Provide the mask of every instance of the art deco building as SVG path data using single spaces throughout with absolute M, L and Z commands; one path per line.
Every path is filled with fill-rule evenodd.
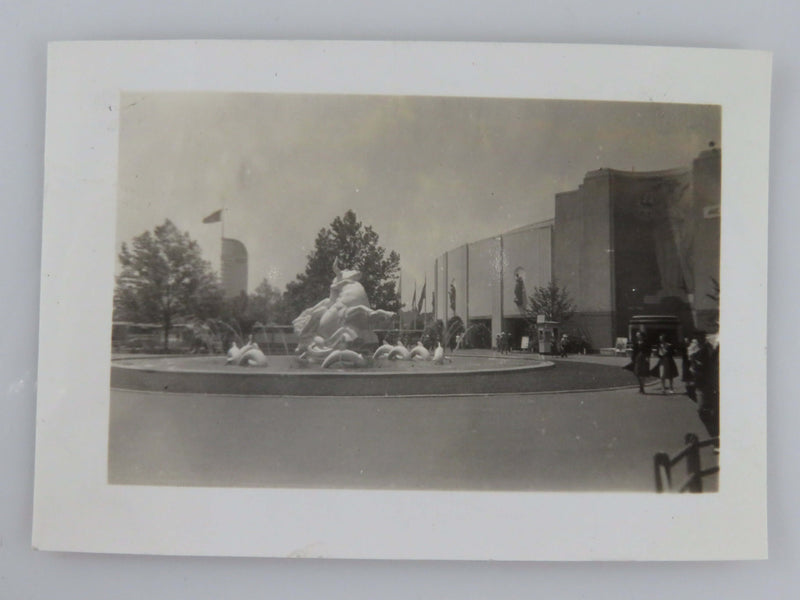
M 686 333 L 695 329 L 717 331 L 720 248 L 720 151 L 713 148 L 698 155 L 691 167 L 649 172 L 633 172 L 603 169 L 587 173 L 577 189 L 556 194 L 554 219 L 530 225 L 450 250 L 435 260 L 436 317 L 446 320 L 456 314 L 469 324 L 482 324 L 492 331 L 492 339 L 501 331 L 510 332 L 514 347 L 527 332 L 521 304 L 536 286 L 545 286 L 552 278 L 570 294 L 577 311 L 562 327 L 565 332 L 585 338 L 593 348 L 612 347 L 617 338 L 627 337 L 629 319 L 635 315 L 669 315 L 678 317 Z M 520 299 L 518 279 L 522 281 L 524 296 Z

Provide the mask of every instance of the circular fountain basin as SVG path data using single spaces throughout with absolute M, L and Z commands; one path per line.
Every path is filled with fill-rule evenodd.
M 429 361 L 394 361 L 379 359 L 362 368 L 321 369 L 318 365 L 302 365 L 294 356 L 269 356 L 267 367 L 243 367 L 226 365 L 224 356 L 149 356 L 112 359 L 111 388 L 158 392 L 251 395 L 322 396 L 423 396 L 457 394 L 491 394 L 529 391 L 537 369 L 552 367 L 553 363 L 541 360 L 480 356 L 451 356 L 446 364 L 436 365 Z

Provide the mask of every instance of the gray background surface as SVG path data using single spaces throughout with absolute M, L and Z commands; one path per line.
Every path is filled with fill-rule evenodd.
M 0 200 L 3 211 L 0 225 L 2 300 L 0 435 L 0 598 L 495 598 L 538 597 L 561 598 L 790 597 L 800 584 L 792 567 L 800 562 L 797 509 L 796 429 L 800 423 L 793 379 L 793 341 L 800 339 L 796 310 L 799 206 L 794 197 L 800 177 L 795 163 L 800 135 L 800 48 L 796 36 L 800 5 L 792 1 L 679 1 L 655 3 L 632 0 L 608 2 L 545 0 L 537 2 L 432 2 L 423 6 L 410 2 L 355 0 L 347 2 L 230 0 L 224 3 L 76 0 L 69 2 L 8 0 L 0 4 Z M 35 397 L 44 136 L 46 43 L 52 40 L 107 39 L 367 39 L 603 43 L 760 49 L 774 52 L 771 159 L 769 349 L 769 459 L 770 561 L 727 563 L 457 563 L 181 558 L 41 553 L 30 550 L 34 449 Z M 752 360 L 764 360 L 756 348 Z

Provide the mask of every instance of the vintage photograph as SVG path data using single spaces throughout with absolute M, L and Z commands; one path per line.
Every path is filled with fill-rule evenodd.
M 188 91 L 124 91 L 120 93 L 108 432 L 107 482 L 111 485 L 450 491 L 718 493 L 726 431 L 720 431 L 720 321 L 722 111 L 717 104 L 446 96 Z
M 766 309 L 770 56 L 760 52 L 638 47 L 469 43 L 144 41 L 53 43 L 49 54 L 38 368 L 33 545 L 41 550 L 173 555 L 438 560 L 721 560 L 767 556 Z

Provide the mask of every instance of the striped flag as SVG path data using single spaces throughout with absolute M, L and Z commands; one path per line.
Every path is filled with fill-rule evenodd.
M 220 222 L 222 221 L 222 209 L 219 209 L 206 217 L 201 221 L 205 224 Z
M 425 299 L 426 293 L 426 284 L 427 286 L 426 280 L 421 291 L 417 307 L 417 312 L 420 313 L 422 312 L 423 304 Z

